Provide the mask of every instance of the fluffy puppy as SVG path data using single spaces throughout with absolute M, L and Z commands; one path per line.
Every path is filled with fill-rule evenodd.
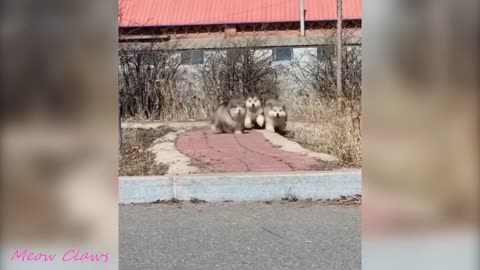
M 264 120 L 265 120 L 263 113 L 263 108 L 260 99 L 255 95 L 249 95 L 246 100 L 246 115 L 244 124 L 245 128 L 250 129 L 255 127 L 258 128 L 262 128 L 264 124 Z
M 269 131 L 274 132 L 283 133 L 286 127 L 288 116 L 285 105 L 277 100 L 271 99 L 266 102 L 264 107 L 265 121 L 265 129 Z
M 245 116 L 246 115 L 245 100 L 242 98 L 233 98 L 228 101 L 218 106 L 213 115 L 211 119 L 211 130 L 216 133 L 230 133 L 241 134 L 244 128 Z

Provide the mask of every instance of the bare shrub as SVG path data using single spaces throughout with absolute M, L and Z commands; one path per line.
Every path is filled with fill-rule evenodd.
M 308 120 L 316 124 L 309 127 L 299 127 L 289 131 L 287 137 L 298 142 L 303 146 L 314 151 L 331 154 L 339 158 L 341 165 L 348 167 L 361 167 L 362 161 L 361 157 L 360 110 L 359 104 L 347 106 L 345 110 L 341 110 L 337 105 L 336 101 L 327 101 L 317 98 L 298 100 L 296 102 L 303 104 L 304 112 Z
M 343 96 L 339 97 L 336 88 L 336 76 L 335 37 L 333 35 L 322 49 L 318 49 L 322 57 L 318 57 L 316 53 L 308 52 L 292 63 L 293 71 L 291 75 L 294 81 L 301 85 L 301 90 L 297 93 L 288 93 L 284 99 L 288 106 L 290 115 L 295 119 L 315 123 L 313 128 L 297 128 L 289 132 L 288 137 L 298 142 L 307 148 L 317 151 L 331 154 L 339 158 L 343 166 L 354 167 L 362 167 L 360 143 L 361 135 L 360 129 L 361 111 L 361 46 L 343 46 L 343 63 L 342 67 L 343 73 Z M 338 98 L 342 98 L 345 106 L 339 107 L 337 102 Z M 347 33 L 344 37 L 344 44 L 350 37 Z
M 177 84 L 181 77 L 181 72 L 179 72 L 180 60 L 173 45 L 169 43 L 161 43 L 156 45 L 152 42 L 146 46 L 144 45 L 138 50 L 139 44 L 131 44 L 128 46 L 122 46 L 120 50 L 119 84 L 120 98 L 120 112 L 122 117 L 132 117 L 148 119 L 156 119 L 175 118 L 177 114 L 181 114 L 186 111 L 185 105 L 179 100 L 177 90 Z
M 200 82 L 200 86 L 205 95 L 205 103 L 210 111 L 218 104 L 227 100 L 233 96 L 245 96 L 251 93 L 255 94 L 262 98 L 277 97 L 279 92 L 278 73 L 281 72 L 281 68 L 275 67 L 271 55 L 270 50 L 260 49 L 265 40 L 255 37 L 253 38 L 232 41 L 230 39 L 225 46 L 229 48 L 222 51 L 218 51 L 208 57 L 204 65 L 197 67 L 197 75 Z
M 336 71 L 337 67 L 335 42 L 336 38 L 335 35 L 327 39 L 326 43 L 318 48 L 317 52 L 313 53 L 309 51 L 292 62 L 293 71 L 292 76 L 296 83 L 302 85 L 302 90 L 299 94 L 310 96 L 314 95 L 319 98 L 330 101 L 338 98 L 336 86 Z M 361 47 L 358 45 L 350 45 L 346 42 L 352 38 L 352 34 L 347 34 L 342 38 L 344 44 L 342 52 L 343 56 L 342 67 L 343 97 L 348 101 L 359 101 L 361 96 L 362 89 L 361 88 L 361 62 Z
M 270 50 L 260 49 L 264 41 L 256 37 L 245 39 L 227 40 L 224 45 L 227 49 L 216 51 L 206 52 L 204 64 L 193 66 L 181 66 L 181 54 L 171 42 L 145 44 L 141 46 L 135 43 L 121 47 L 120 54 L 119 84 L 120 94 L 120 110 L 122 118 L 158 119 L 165 120 L 206 119 L 218 104 L 234 96 L 244 96 L 250 93 L 256 94 L 263 98 L 277 97 L 279 91 L 278 74 L 283 69 L 274 66 Z M 193 88 L 185 92 L 185 82 L 195 82 Z

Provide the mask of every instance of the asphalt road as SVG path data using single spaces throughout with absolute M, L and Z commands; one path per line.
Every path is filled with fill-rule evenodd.
M 259 203 L 209 203 L 199 204 L 183 203 L 179 204 L 129 205 L 120 207 L 120 270 L 151 269 L 159 270 L 176 269 L 195 270 L 206 269 L 210 270 L 219 269 L 223 270 L 236 269 L 275 269 L 324 270 L 361 269 L 360 207 L 351 206 L 329 206 L 312 202 L 280 202 L 271 204 Z

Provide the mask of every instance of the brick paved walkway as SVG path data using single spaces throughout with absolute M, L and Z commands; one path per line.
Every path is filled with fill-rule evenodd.
M 329 167 L 326 163 L 307 156 L 289 152 L 276 148 L 272 144 L 267 141 L 261 133 L 254 131 L 247 133 L 235 135 L 233 134 L 214 134 L 206 128 L 195 128 L 179 135 L 177 142 L 177 147 L 179 151 L 193 159 L 194 163 L 201 164 L 201 167 L 209 172 L 226 172 L 230 173 L 253 172 L 280 172 L 306 170 L 325 170 Z

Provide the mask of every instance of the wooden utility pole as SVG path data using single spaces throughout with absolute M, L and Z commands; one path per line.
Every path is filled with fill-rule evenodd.
M 342 16 L 343 7 L 342 0 L 336 0 L 337 2 L 337 96 L 340 101 L 340 103 L 343 103 L 343 94 L 342 87 L 343 89 L 342 80 L 342 27 L 342 23 L 343 21 Z
M 305 13 L 304 4 L 304 0 L 298 0 L 300 1 L 299 6 L 300 4 L 300 30 L 300 34 L 302 37 L 305 36 Z

